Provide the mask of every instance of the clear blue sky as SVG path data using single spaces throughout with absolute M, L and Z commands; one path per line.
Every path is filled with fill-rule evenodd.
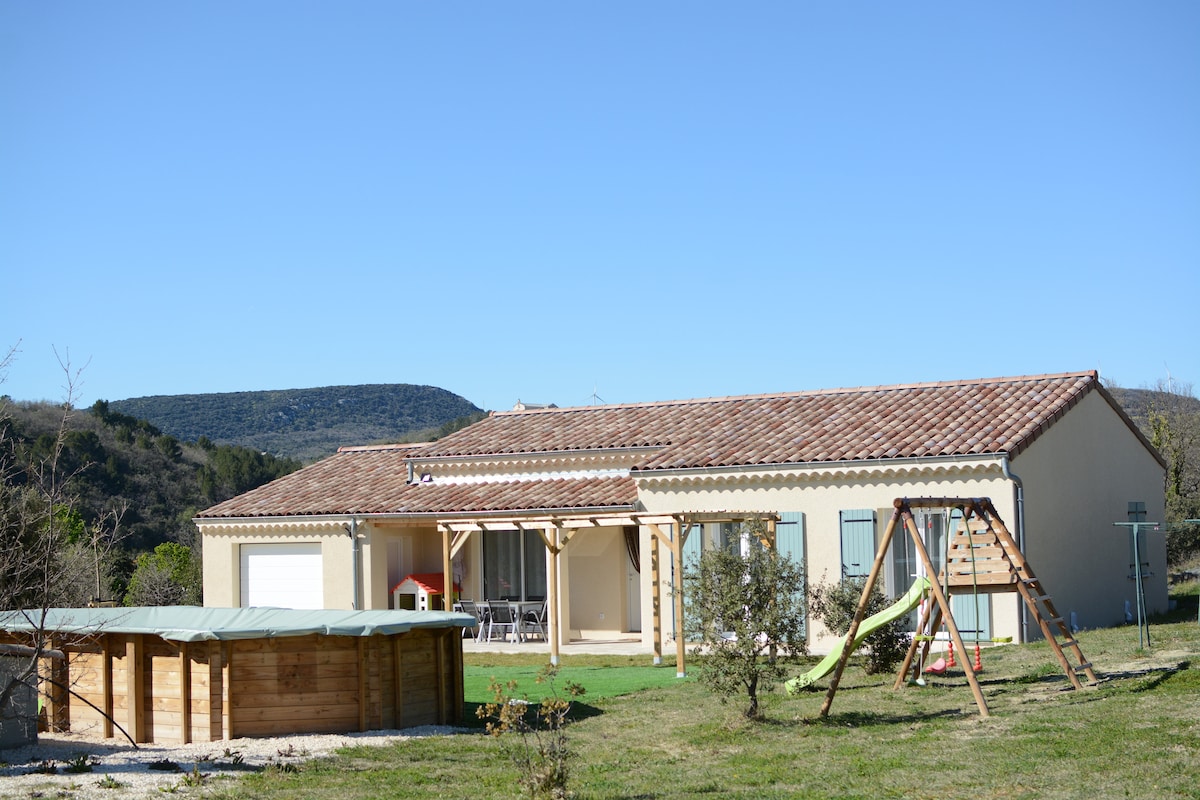
M 83 370 L 77 404 L 139 396 L 377 383 L 443 386 L 490 410 L 525 402 L 624 402 L 1095 369 L 1125 387 L 1165 379 L 1200 382 L 1200 2 L 960 3 L 496 2 L 5 2 L 0 7 L 0 348 L 20 347 L 0 391 L 21 400 L 62 399 L 65 380 L 53 348 Z

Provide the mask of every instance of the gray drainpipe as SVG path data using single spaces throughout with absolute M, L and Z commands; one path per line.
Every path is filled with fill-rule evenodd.
M 360 580 L 360 554 L 359 541 L 357 532 L 358 526 L 357 518 L 351 517 L 350 522 L 346 529 L 352 541 L 352 610 L 359 610 Z
M 1025 555 L 1024 487 L 1020 478 L 1010 470 L 1008 456 L 1004 455 L 1001 461 L 1002 471 L 1005 478 L 1013 482 L 1015 488 L 1017 540 L 1019 550 Z M 1028 624 L 1027 609 L 1024 603 L 1021 603 L 1020 643 L 1028 642 L 1027 630 Z

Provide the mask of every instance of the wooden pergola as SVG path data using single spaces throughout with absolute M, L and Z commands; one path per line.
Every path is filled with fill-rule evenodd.
M 677 676 L 685 677 L 684 599 L 681 578 L 683 571 L 683 549 L 692 527 L 704 523 L 762 520 L 766 525 L 765 546 L 774 547 L 777 514 L 757 512 L 681 512 L 668 514 L 627 511 L 609 511 L 594 513 L 565 511 L 561 513 L 543 513 L 523 515 L 467 514 L 439 517 L 437 526 L 442 535 L 443 566 L 445 586 L 453 586 L 452 561 L 475 532 L 489 530 L 537 530 L 548 551 L 547 624 L 551 664 L 559 664 L 561 632 L 559 570 L 559 558 L 570 541 L 587 529 L 633 526 L 646 527 L 652 534 L 650 558 L 653 616 L 653 664 L 661 664 L 663 651 L 663 614 L 660 548 L 665 547 L 669 550 L 677 589 L 673 594 L 673 607 Z

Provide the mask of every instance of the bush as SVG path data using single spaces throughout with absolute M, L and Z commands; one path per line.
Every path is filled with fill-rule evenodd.
M 503 685 L 493 680 L 489 687 L 493 699 L 477 708 L 477 717 L 487 720 L 486 731 L 495 737 L 514 732 L 519 738 L 519 744 L 513 748 L 512 757 L 519 770 L 518 782 L 530 798 L 547 797 L 559 800 L 572 796 L 567 786 L 569 777 L 568 763 L 571 755 L 565 731 L 573 703 L 571 699 L 583 695 L 586 691 L 577 683 L 567 682 L 561 696 L 555 684 L 558 668 L 548 664 L 538 675 L 536 683 L 549 685 L 549 693 L 537 704 L 515 696 L 516 682 L 510 681 Z
M 837 585 L 821 582 L 810 589 L 809 607 L 814 617 L 818 619 L 830 630 L 841 637 L 848 632 L 861 598 L 866 581 L 864 577 L 842 579 Z M 902 662 L 907 652 L 909 644 L 905 622 L 901 619 L 883 626 L 863 640 L 866 658 L 865 669 L 868 674 L 876 674 L 890 671 Z M 864 618 L 883 610 L 891 604 L 876 584 L 871 595 Z
M 1166 533 L 1167 556 L 1168 564 L 1172 569 L 1178 569 L 1189 566 L 1200 556 L 1200 524 L 1179 524 L 1170 526 Z

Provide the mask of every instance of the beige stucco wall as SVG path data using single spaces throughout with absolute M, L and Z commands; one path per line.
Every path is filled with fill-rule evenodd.
M 1026 550 L 1033 567 L 1066 620 L 1073 610 L 1080 628 L 1108 626 L 1124 622 L 1124 604 L 1127 599 L 1136 613 L 1134 582 L 1129 579 L 1129 531 L 1112 523 L 1127 521 L 1127 502 L 1145 501 L 1148 521 L 1163 521 L 1165 506 L 1162 468 L 1099 393 L 1093 392 L 1050 428 L 1010 465 L 1025 486 Z M 1151 613 L 1167 610 L 1166 541 L 1161 531 L 1146 535 L 1152 574 L 1144 583 L 1147 606 Z
M 572 538 L 564 552 L 569 562 L 570 576 L 569 590 L 570 612 L 564 623 L 576 635 L 586 638 L 595 638 L 623 631 L 627 617 L 626 596 L 626 551 L 622 528 L 597 528 L 580 531 Z
M 841 565 L 840 511 L 861 508 L 876 508 L 876 543 L 881 539 L 897 497 L 990 497 L 1004 520 L 1013 518 L 1012 484 L 1003 477 L 997 458 L 965 460 L 961 468 L 942 462 L 914 463 L 905 468 L 800 469 L 765 472 L 759 475 L 705 474 L 686 482 L 649 481 L 639 492 L 647 511 L 654 513 L 699 512 L 802 512 L 805 516 L 805 561 L 810 583 L 839 580 Z M 1015 603 L 1009 598 L 998 598 L 994 610 L 994 636 L 1016 635 Z M 674 631 L 671 615 L 670 551 L 664 547 L 660 556 L 663 567 L 664 640 Z M 649 576 L 645 574 L 643 598 L 643 640 L 649 647 L 653 641 Z M 810 646 L 814 652 L 826 651 L 834 639 L 815 621 L 810 626 Z M 885 587 L 887 595 L 902 594 L 909 586 Z M 643 554 L 643 565 L 650 564 L 648 549 Z M 649 536 L 643 536 L 643 547 L 651 547 Z
M 339 522 L 302 522 L 235 525 L 227 523 L 198 525 L 202 536 L 203 562 L 204 604 L 208 607 L 238 607 L 240 603 L 240 545 L 245 544 L 302 543 L 320 543 L 322 556 L 322 608 L 352 609 L 351 574 L 351 541 Z
M 392 607 L 391 588 L 410 574 L 419 573 L 441 573 L 443 569 L 442 544 L 441 534 L 432 526 L 416 526 L 398 525 L 384 521 L 368 520 L 358 525 L 362 554 L 362 595 L 365 609 L 387 609 Z M 389 560 L 389 544 L 405 538 L 411 543 L 411 562 L 406 569 L 402 569 L 393 574 Z
M 205 606 L 236 607 L 240 602 L 240 545 L 245 544 L 288 543 L 320 543 L 322 555 L 322 607 L 348 609 L 353 608 L 353 557 L 352 542 L 346 529 L 348 520 L 283 522 L 242 524 L 220 523 L 201 523 Z M 363 609 L 385 609 L 390 608 L 392 577 L 389 573 L 388 543 L 405 536 L 411 543 L 411 572 L 442 572 L 442 542 L 440 533 L 430 526 L 406 526 L 382 521 L 364 520 L 358 524 L 357 531 L 360 548 L 360 594 Z M 478 536 L 472 538 L 476 555 L 473 560 L 468 556 L 462 563 L 468 566 L 463 579 L 464 586 L 478 585 Z M 472 543 L 468 543 L 466 552 L 471 552 Z

